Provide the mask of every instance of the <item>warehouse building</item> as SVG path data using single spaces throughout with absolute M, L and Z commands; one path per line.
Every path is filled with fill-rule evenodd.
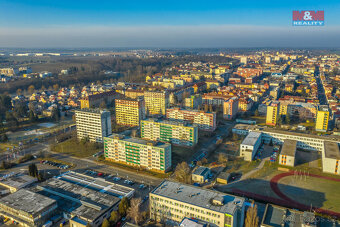
M 16 192 L 0 199 L 0 214 L 5 217 L 10 219 L 18 223 L 23 226 L 27 226 L 31 227 L 36 226 L 43 226 L 50 218 L 56 214 L 57 210 L 57 204 L 56 200 L 47 197 L 31 191 L 25 189 L 21 189 Z
M 226 226 L 234 227 L 243 226 L 244 218 L 245 199 L 243 198 L 210 190 L 204 189 L 190 185 L 183 184 L 166 180 L 164 181 L 150 193 L 150 219 L 159 221 L 170 220 L 179 223 L 185 218 L 192 218 L 206 222 L 213 226 L 225 227 Z
M 193 171 L 192 176 L 192 180 L 193 182 L 202 183 L 208 182 L 209 176 L 210 174 L 211 176 L 211 172 L 210 168 L 205 167 L 203 166 L 199 166 Z
M 13 193 L 34 183 L 37 181 L 37 178 L 32 177 L 22 173 L 15 173 L 13 174 L 9 174 L 4 176 L 0 178 L 0 186 L 7 188 L 9 193 Z
M 279 158 L 279 164 L 294 167 L 296 164 L 296 159 L 297 145 L 297 141 L 295 140 L 288 140 L 288 139 L 284 141 Z
M 141 120 L 141 138 L 154 141 L 170 142 L 173 144 L 191 147 L 196 145 L 198 141 L 198 127 L 191 125 L 186 122 L 177 121 L 163 120 L 151 119 Z
M 171 167 L 171 144 L 144 140 L 139 138 L 127 137 L 123 135 L 113 134 L 112 136 L 104 138 L 104 155 L 106 160 L 144 168 L 152 171 L 163 172 L 168 171 Z
M 80 140 L 84 138 L 88 138 L 92 142 L 103 142 L 103 137 L 111 135 L 112 133 L 110 112 L 105 110 L 93 109 L 84 109 L 80 110 L 76 110 L 75 113 L 76 118 L 77 138 Z

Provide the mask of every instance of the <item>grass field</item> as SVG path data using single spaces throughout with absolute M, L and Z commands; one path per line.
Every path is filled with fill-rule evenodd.
M 288 197 L 301 203 L 306 205 L 310 205 L 317 206 L 329 210 L 340 212 L 340 198 L 339 194 L 340 182 L 331 181 L 329 180 L 311 177 L 303 178 L 305 177 L 301 177 L 287 176 L 289 177 L 282 178 L 279 182 L 279 187 L 281 191 L 285 193 Z
M 52 146 L 52 151 L 60 153 L 70 154 L 69 155 L 81 158 L 88 157 L 102 150 L 101 146 L 98 145 L 94 143 L 86 142 L 87 143 L 79 142 L 76 138 L 72 138 L 65 141 Z

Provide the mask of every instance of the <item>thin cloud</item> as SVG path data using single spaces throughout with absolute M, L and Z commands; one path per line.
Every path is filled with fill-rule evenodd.
M 59 26 L 35 28 L 0 28 L 0 46 L 3 47 L 339 47 L 338 37 L 340 36 L 340 26 L 308 27 L 296 27 L 290 26 L 282 27 L 235 25 L 200 25 L 198 26 Z

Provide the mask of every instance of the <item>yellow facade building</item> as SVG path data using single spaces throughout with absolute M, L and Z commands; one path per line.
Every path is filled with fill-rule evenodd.
M 279 112 L 279 103 L 272 103 L 271 105 L 267 106 L 266 125 L 267 123 L 267 125 L 276 126 L 277 122 L 278 122 Z
M 329 113 L 330 112 L 326 111 L 319 110 L 317 113 L 316 125 L 315 127 L 316 131 L 320 131 L 325 132 L 328 130 L 329 117 Z
M 115 103 L 116 123 L 120 125 L 136 126 L 140 126 L 140 121 L 144 119 L 145 117 L 145 104 L 143 99 L 136 100 L 130 99 L 118 99 L 114 101 L 116 102 Z
M 169 104 L 169 94 L 165 91 L 145 91 L 144 94 L 145 105 L 146 113 L 149 115 L 153 115 L 158 114 L 165 115 L 166 113 L 166 109 L 168 108 Z

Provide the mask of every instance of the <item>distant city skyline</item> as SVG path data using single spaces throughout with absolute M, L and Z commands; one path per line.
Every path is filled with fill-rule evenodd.
M 295 1 L 291 0 L 280 3 L 265 0 L 259 1 L 246 0 L 241 2 L 231 1 L 172 1 L 118 1 L 120 2 L 106 1 L 95 2 L 87 0 L 83 1 L 70 1 L 62 0 L 55 2 L 23 0 L 0 0 L 0 47 L 7 47 L 146 47 L 257 47 L 339 47 L 340 25 L 340 18 L 338 14 L 340 7 L 340 2 L 335 0 L 324 2 L 313 0 Z M 325 10 L 325 27 L 292 27 L 292 10 Z

